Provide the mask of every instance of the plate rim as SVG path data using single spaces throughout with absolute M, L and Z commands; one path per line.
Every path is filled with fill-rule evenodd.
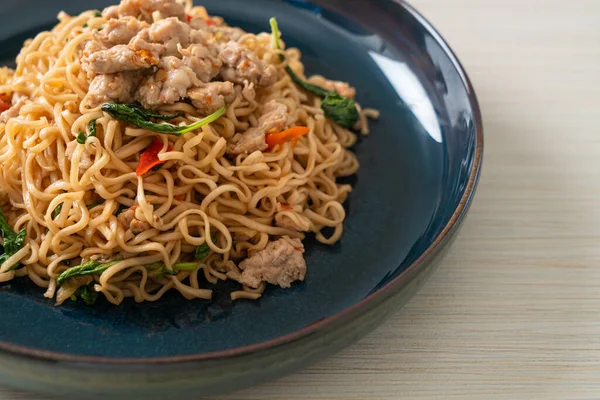
M 59 362 L 78 367 L 87 364 L 93 367 L 110 366 L 131 366 L 177 364 L 220 360 L 234 358 L 268 350 L 294 342 L 327 328 L 340 324 L 348 317 L 360 311 L 367 312 L 380 301 L 391 295 L 414 277 L 419 270 L 426 267 L 439 251 L 447 244 L 461 224 L 472 202 L 480 178 L 483 159 L 483 150 L 484 144 L 482 115 L 477 96 L 469 76 L 449 44 L 431 23 L 418 11 L 405 0 L 391 0 L 411 14 L 437 42 L 462 78 L 473 113 L 476 131 L 474 161 L 465 191 L 448 222 L 420 257 L 414 261 L 398 276 L 377 290 L 351 306 L 333 315 L 313 323 L 293 332 L 264 341 L 240 347 L 203 353 L 187 355 L 152 357 L 125 357 L 121 358 L 102 356 L 70 354 L 56 351 L 44 350 L 0 340 L 0 356 L 9 356 L 47 362 Z

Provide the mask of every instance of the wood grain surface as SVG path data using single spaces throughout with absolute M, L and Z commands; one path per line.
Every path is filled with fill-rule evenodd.
M 600 0 L 412 0 L 412 4 L 430 20 L 450 43 L 471 76 L 480 100 L 485 122 L 485 152 L 482 181 L 467 221 L 445 261 L 419 294 L 383 326 L 356 345 L 311 368 L 281 380 L 214 400 L 280 400 L 459 399 L 600 399 L 600 91 Z M 0 399 L 41 399 L 37 396 L 0 388 Z

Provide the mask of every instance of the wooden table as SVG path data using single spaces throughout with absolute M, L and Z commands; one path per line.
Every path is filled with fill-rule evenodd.
M 413 0 L 413 4 L 440 30 L 461 59 L 474 82 L 482 107 L 485 125 L 485 154 L 482 180 L 472 208 L 459 237 L 440 269 L 407 306 L 364 340 L 316 366 L 276 382 L 228 396 L 222 400 L 328 399 L 337 400 L 400 399 L 600 399 L 600 0 Z M 0 389 L 0 399 L 39 399 L 35 396 Z

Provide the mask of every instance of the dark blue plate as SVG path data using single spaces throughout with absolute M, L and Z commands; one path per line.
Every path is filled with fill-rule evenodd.
M 287 44 L 301 49 L 308 73 L 317 73 L 356 85 L 360 104 L 381 110 L 381 119 L 372 124 L 372 135 L 358 142 L 356 150 L 361 165 L 347 204 L 348 215 L 342 240 L 331 248 L 309 240 L 306 255 L 309 271 L 306 281 L 288 290 L 269 288 L 259 301 L 229 301 L 230 284 L 218 286 L 215 302 L 187 301 L 174 293 L 155 303 L 136 304 L 132 300 L 117 308 L 103 301 L 92 308 L 70 302 L 59 308 L 43 296 L 43 290 L 23 279 L 0 286 L 0 382 L 31 390 L 60 395 L 162 398 L 167 394 L 174 398 L 195 397 L 231 390 L 275 377 L 323 358 L 367 333 L 414 293 L 458 228 L 473 195 L 481 163 L 483 141 L 481 117 L 475 95 L 464 70 L 438 33 L 407 4 L 390 0 L 354 1 L 204 0 L 210 13 L 224 16 L 229 23 L 253 32 L 269 31 L 268 17 L 277 16 Z M 14 58 L 24 39 L 52 26 L 59 9 L 74 13 L 111 4 L 107 1 L 74 2 L 69 0 L 9 0 L 0 9 L 0 47 L 5 64 Z

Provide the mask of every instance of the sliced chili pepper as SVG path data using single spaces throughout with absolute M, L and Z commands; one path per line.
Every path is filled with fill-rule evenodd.
M 211 18 L 207 18 L 205 21 L 205 22 L 208 26 L 212 26 L 216 24 L 215 23 Z M 188 15 L 186 15 L 186 19 L 189 24 L 192 21 L 193 17 L 194 16 Z
M 296 139 L 310 132 L 310 129 L 307 127 L 297 126 L 278 133 L 271 133 L 266 135 L 266 142 L 269 149 L 272 149 L 274 146 L 283 144 L 294 139 Z
M 163 147 L 163 142 L 159 136 L 155 136 L 152 143 L 141 153 L 140 160 L 136 172 L 136 176 L 142 176 L 156 166 L 164 163 L 167 161 L 160 160 L 158 156 Z M 169 145 L 166 151 L 171 151 L 172 149 Z
M 296 138 L 292 139 L 291 146 L 291 147 L 293 150 L 296 146 L 298 142 L 299 138 L 300 137 L 294 137 Z
M 10 103 L 5 102 L 7 101 L 1 100 L 0 101 L 0 112 L 3 112 L 7 110 L 11 107 Z

